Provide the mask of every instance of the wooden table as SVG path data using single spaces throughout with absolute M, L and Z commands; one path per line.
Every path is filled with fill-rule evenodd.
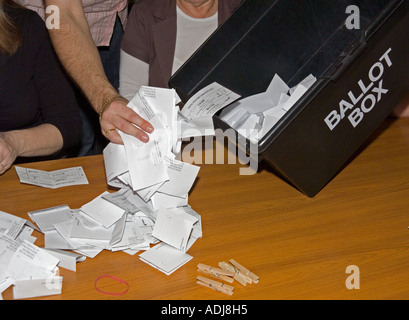
M 93 259 L 87 259 L 77 265 L 77 273 L 61 269 L 63 279 L 63 294 L 43 298 L 46 299 L 80 299 L 209 300 L 327 299 L 409 299 L 409 120 L 400 119 L 396 121 L 387 121 L 363 151 L 313 199 L 307 197 L 266 169 L 253 176 L 239 176 L 240 164 L 202 164 L 197 181 L 189 197 L 189 204 L 202 216 L 203 238 L 198 240 L 188 252 L 195 258 L 168 277 L 141 261 L 137 255 L 131 256 L 121 252 L 104 251 Z M 102 155 L 87 157 L 27 164 L 23 166 L 45 170 L 53 170 L 82 165 L 89 180 L 89 185 L 70 187 L 54 190 L 20 184 L 14 168 L 0 178 L 0 210 L 28 219 L 27 212 L 64 204 L 77 209 L 106 190 L 117 191 L 107 187 Z M 217 266 L 217 262 L 234 258 L 260 277 L 260 282 L 244 287 L 237 283 L 232 297 L 195 284 L 198 263 Z M 94 280 L 106 273 L 129 283 L 129 292 L 116 298 L 95 291 Z M 351 265 L 358 266 L 360 273 L 360 289 L 349 290 L 346 286 L 347 277 L 346 268 Z M 123 290 L 123 284 L 107 281 L 99 285 L 112 292 Z M 43 235 L 35 231 L 38 246 L 43 246 Z M 2 294 L 5 299 L 13 299 L 11 288 Z

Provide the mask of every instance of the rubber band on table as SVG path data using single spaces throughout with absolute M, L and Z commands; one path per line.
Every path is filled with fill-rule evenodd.
M 95 289 L 99 292 L 106 295 L 119 296 L 123 295 L 127 293 L 129 289 L 129 284 L 125 281 L 116 277 L 109 275 L 102 275 L 97 278 L 94 283 Z M 125 285 L 127 286 L 126 290 L 117 293 L 113 292 L 108 292 L 98 288 L 97 284 L 99 280 L 103 279 L 104 278 L 108 278 L 116 281 Z

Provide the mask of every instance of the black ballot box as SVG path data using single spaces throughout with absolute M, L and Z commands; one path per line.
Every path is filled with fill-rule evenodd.
M 266 161 L 276 173 L 309 197 L 315 197 L 351 160 L 409 90 L 409 1 L 385 0 L 247 0 L 240 5 L 229 19 L 220 27 L 212 35 L 170 79 L 169 86 L 175 89 L 184 103 L 204 87 L 216 82 L 238 94 L 243 98 L 265 91 L 274 75 L 278 74 L 290 87 L 297 84 L 310 74 L 316 76 L 316 81 L 285 115 L 257 143 L 257 161 Z M 225 130 L 231 128 L 217 113 L 213 118 L 215 127 Z M 237 139 L 249 154 L 253 143 L 237 134 Z

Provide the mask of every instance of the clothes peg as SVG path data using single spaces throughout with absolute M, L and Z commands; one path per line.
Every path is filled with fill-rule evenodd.
M 224 275 L 225 276 L 232 277 L 234 276 L 234 272 L 229 271 L 217 268 L 212 267 L 204 264 L 199 263 L 197 267 L 199 271 L 201 271 L 213 274 L 216 276 Z
M 220 290 L 216 288 L 209 284 L 205 283 L 201 281 L 197 281 L 196 283 L 200 285 L 214 290 L 218 292 L 222 292 L 223 293 L 231 296 L 233 293 L 232 291 L 226 290 L 227 291 Z
M 244 286 L 246 286 L 247 283 L 252 283 L 252 279 L 251 278 L 240 273 L 239 269 L 236 268 L 230 264 L 224 261 L 220 262 L 219 263 L 219 267 L 223 269 L 231 272 L 234 272 L 234 274 L 233 278 L 237 281 Z
M 217 291 L 231 296 L 233 293 L 234 287 L 232 286 L 227 285 L 223 283 L 206 278 L 201 276 L 197 276 L 197 284 L 207 287 L 208 287 Z
M 215 278 L 219 280 L 226 281 L 224 282 L 232 283 L 234 282 L 234 278 L 229 276 L 221 275 L 217 275 L 210 272 L 206 270 L 200 269 L 198 269 L 198 271 Z
M 254 283 L 258 283 L 259 279 L 259 277 L 257 276 L 249 270 L 240 264 L 236 261 L 232 259 L 231 258 L 229 262 L 236 268 L 240 271 L 240 273 L 251 278 Z

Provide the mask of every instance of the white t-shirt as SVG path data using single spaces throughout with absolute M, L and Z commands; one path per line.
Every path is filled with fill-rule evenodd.
M 177 7 L 177 30 L 175 52 L 172 70 L 173 75 L 218 27 L 218 15 L 217 13 L 210 17 L 201 19 L 190 17 Z M 128 99 L 132 99 L 141 86 L 149 84 L 149 65 L 145 62 L 134 57 L 121 50 L 120 71 L 120 85 L 119 90 L 121 95 Z
M 201 19 L 191 17 L 186 14 L 177 6 L 177 32 L 175 52 L 172 73 L 173 75 L 186 61 L 203 43 L 217 28 L 218 24 L 218 15 L 217 13 L 210 17 Z

